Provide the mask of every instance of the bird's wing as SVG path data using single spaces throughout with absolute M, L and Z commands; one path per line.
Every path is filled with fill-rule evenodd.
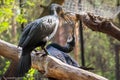
M 33 41 L 34 39 L 35 41 L 34 36 L 37 36 L 38 28 L 37 30 L 38 24 L 36 23 L 32 23 L 34 24 L 30 25 L 30 28 L 28 32 L 26 32 L 24 33 L 22 37 L 24 38 L 24 40 L 22 44 L 22 47 L 24 47 L 31 44 L 33 38 Z M 26 35 L 25 33 L 26 33 L 28 34 Z M 27 30 L 26 29 L 26 31 L 27 31 Z
M 56 23 L 55 19 L 57 18 L 53 19 L 55 18 L 51 16 L 47 16 L 45 17 L 44 17 L 40 19 L 34 20 L 36 21 L 32 22 L 33 23 L 29 25 L 29 28 L 26 28 L 22 35 L 21 39 L 19 43 L 20 43 L 21 47 L 31 46 L 35 46 L 37 44 L 42 41 L 47 41 L 47 37 L 51 36 L 50 37 L 50 38 L 53 37 L 57 29 L 56 27 Z
M 46 48 L 49 53 L 49 55 L 53 56 L 65 63 L 66 63 L 65 57 L 64 56 L 61 51 L 49 45 L 50 46 Z
M 53 56 L 62 61 L 63 61 L 63 62 L 76 67 L 79 67 L 79 65 L 71 56 L 66 53 L 62 51 L 58 48 L 54 46 L 51 45 L 55 43 L 52 43 L 48 45 L 47 46 L 46 48 L 49 53 L 49 55 Z
M 52 29 L 51 31 L 49 25 L 43 25 L 43 22 L 41 20 L 37 20 L 35 21 L 34 22 L 34 23 L 31 28 L 29 32 L 22 45 L 23 47 L 30 46 L 35 46 L 45 39 L 52 31 Z M 39 46 L 40 46 L 40 45 L 39 44 Z
M 20 38 L 18 46 L 22 47 L 23 44 L 28 35 L 29 32 L 32 27 L 33 24 L 31 23 L 27 25 L 22 33 L 21 37 Z

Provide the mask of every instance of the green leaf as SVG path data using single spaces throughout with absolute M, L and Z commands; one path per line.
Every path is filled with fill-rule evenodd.
M 9 25 L 9 23 L 7 22 L 3 22 L 1 23 L 0 24 L 0 33 L 2 33 L 4 31 L 8 29 Z
M 28 20 L 24 18 L 23 15 L 18 15 L 16 19 L 17 21 L 18 22 L 22 24 L 22 23 L 26 23 L 27 21 Z
M 32 7 L 36 5 L 32 2 L 28 1 L 26 3 L 30 6 Z

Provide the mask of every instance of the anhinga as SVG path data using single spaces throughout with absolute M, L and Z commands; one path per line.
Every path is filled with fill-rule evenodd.
M 52 4 L 50 7 L 50 15 L 46 16 L 45 16 L 30 23 L 26 26 L 21 36 L 18 46 L 22 47 L 22 52 L 19 62 L 16 75 L 17 77 L 21 77 L 25 75 L 31 67 L 31 58 L 30 54 L 36 47 L 41 46 L 41 48 L 45 50 L 45 51 L 47 55 L 47 52 L 45 48 L 44 47 L 47 41 L 51 39 L 55 34 L 58 28 L 60 20 L 59 22 L 59 15 L 60 17 L 63 13 L 63 11 L 60 5 L 56 4 Z
M 52 43 L 48 45 L 47 45 L 46 49 L 49 53 L 49 55 L 53 56 L 58 59 L 67 64 L 71 65 L 75 67 L 80 67 L 78 63 L 70 56 L 67 54 L 70 53 L 74 48 L 75 44 L 75 40 L 74 35 L 72 37 L 68 38 L 67 42 L 65 46 L 62 46 L 56 43 Z M 48 78 L 48 80 L 57 80 L 53 78 L 52 78 Z
M 74 49 L 75 43 L 75 39 L 73 35 L 71 38 L 68 38 L 67 43 L 65 46 L 60 46 L 59 44 L 55 43 L 50 43 L 52 44 L 47 45 L 46 49 L 49 53 L 49 55 L 53 56 L 62 61 L 63 62 L 76 67 L 80 67 L 78 63 L 67 54 L 68 53 L 69 53 Z

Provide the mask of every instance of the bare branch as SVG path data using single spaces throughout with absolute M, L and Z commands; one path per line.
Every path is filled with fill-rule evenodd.
M 98 16 L 93 16 L 95 15 L 89 13 L 86 15 L 81 16 L 81 18 L 83 22 L 86 26 L 94 31 L 96 31 L 104 33 L 109 35 L 117 39 L 118 40 L 120 40 L 120 29 L 116 26 L 109 20 Z
M 44 75 L 45 77 L 51 77 L 57 79 L 57 80 L 107 80 L 107 79 L 95 74 L 75 67 L 68 65 L 53 57 L 48 55 L 49 56 L 41 57 L 41 54 L 40 55 L 36 55 L 34 53 L 31 55 L 32 56 L 32 67 L 38 70 L 41 72 L 44 73 Z M 18 62 L 19 57 L 18 56 L 20 53 L 19 53 L 21 49 L 19 49 L 16 46 L 1 40 L 0 40 L 0 55 L 2 55 L 2 56 L 12 60 L 14 62 L 15 59 L 15 62 Z M 10 78 L 10 74 L 13 74 L 11 72 L 6 73 L 7 75 L 4 75 L 4 77 L 8 77 L 8 74 Z M 15 70 L 13 69 L 16 68 L 16 67 L 13 68 L 12 71 L 14 73 Z M 15 63 L 15 65 L 14 66 L 16 66 L 17 63 Z M 14 75 L 11 76 L 14 77 Z M 13 67 L 13 64 L 12 64 Z M 43 53 L 42 53 L 43 54 Z M 10 69 L 10 68 L 9 68 Z M 10 71 L 10 70 L 9 70 Z
M 118 40 L 120 40 L 120 29 L 116 26 L 114 25 L 110 19 L 106 19 L 99 16 L 95 16 L 94 14 L 90 13 L 89 13 L 82 15 L 78 14 L 74 14 L 68 13 L 70 14 L 66 14 L 65 16 L 69 16 L 70 20 L 74 22 L 77 22 L 78 20 L 82 20 L 83 23 L 89 28 L 94 31 L 101 32 L 111 36 L 117 39 Z

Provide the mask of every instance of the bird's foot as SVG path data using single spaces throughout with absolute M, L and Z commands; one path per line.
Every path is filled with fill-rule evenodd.
M 43 48 L 44 51 L 47 56 L 49 53 L 46 49 L 47 48 Z
M 41 58 L 42 57 L 44 57 L 48 55 L 49 54 L 46 53 L 42 54 Z
M 41 48 L 43 49 L 45 53 L 41 55 L 43 56 L 41 57 L 47 56 L 49 54 L 45 47 L 42 46 Z
M 35 55 L 37 55 L 42 54 L 40 52 L 35 49 L 34 48 Z
M 35 56 L 36 55 L 42 54 L 39 52 L 35 52 Z

